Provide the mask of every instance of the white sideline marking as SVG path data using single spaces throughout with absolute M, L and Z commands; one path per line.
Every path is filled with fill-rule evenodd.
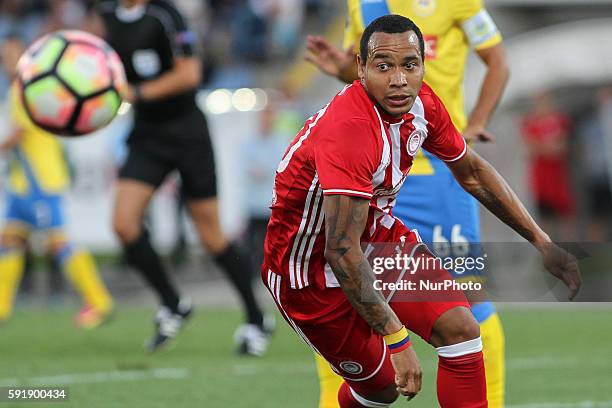
M 612 400 L 608 401 L 586 401 L 574 402 L 567 403 L 557 402 L 535 403 L 515 405 L 507 405 L 506 408 L 612 408 Z
M 0 379 L 0 387 L 14 386 L 26 384 L 34 386 L 39 385 L 50 386 L 89 383 L 97 383 L 123 381 L 138 381 L 148 379 L 179 379 L 186 378 L 190 372 L 186 369 L 182 368 L 159 368 L 161 369 L 143 370 L 113 371 L 101 372 L 65 374 L 61 375 L 32 377 L 28 378 L 6 378 Z

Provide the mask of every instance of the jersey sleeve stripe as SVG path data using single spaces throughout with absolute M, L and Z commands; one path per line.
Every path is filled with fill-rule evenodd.
M 180 16 L 175 16 L 168 10 L 155 4 L 148 4 L 147 13 L 158 20 L 163 27 L 172 48 L 174 54 L 180 56 L 187 54 L 189 54 L 179 46 L 176 41 L 178 36 L 184 31 L 181 26 L 184 23 L 181 23 Z
M 323 190 L 324 195 L 353 195 L 361 197 L 369 198 L 373 198 L 373 194 L 353 190 L 343 189 L 326 189 L 328 190 Z
M 464 138 L 464 147 L 462 151 L 457 157 L 450 159 L 443 159 L 444 162 L 452 162 L 456 161 L 460 159 L 466 154 L 467 150 L 467 143 Z

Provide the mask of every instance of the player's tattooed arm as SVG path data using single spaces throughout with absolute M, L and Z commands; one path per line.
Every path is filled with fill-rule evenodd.
M 507 183 L 491 165 L 468 147 L 466 154 L 460 159 L 454 162 L 449 162 L 448 165 L 463 188 L 474 196 L 488 209 L 502 221 L 530 242 L 541 252 L 546 269 L 552 274 L 564 282 L 570 290 L 570 299 L 574 298 L 581 285 L 581 277 L 577 261 L 575 257 L 553 243 L 545 232 L 538 226 L 514 192 Z
M 527 240 L 537 245 L 550 241 L 549 237 L 539 227 L 511 188 L 495 168 L 475 152 L 468 147 L 466 154 L 460 159 L 454 162 L 449 162 L 448 165 L 455 177 L 465 190 L 471 194 L 497 217 Z
M 368 215 L 369 205 L 369 200 L 341 195 L 324 196 L 325 225 L 326 239 L 325 256 L 342 288 L 353 306 L 372 328 L 382 335 L 394 333 L 401 329 L 402 325 L 397 317 L 379 292 L 374 289 L 375 276 L 361 248 L 360 238 L 364 230 Z

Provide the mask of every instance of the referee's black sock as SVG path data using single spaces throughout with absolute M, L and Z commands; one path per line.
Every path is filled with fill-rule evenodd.
M 250 268 L 250 263 L 244 255 L 238 250 L 234 244 L 230 243 L 226 249 L 221 253 L 215 256 L 215 260 L 226 274 L 240 295 L 247 313 L 248 323 L 255 324 L 259 326 L 263 326 L 263 316 L 261 310 L 258 305 L 254 295 L 253 288 L 252 276 Z
M 179 296 L 176 290 L 169 280 L 166 272 L 159 257 L 150 243 L 147 231 L 143 229 L 143 231 L 137 240 L 124 246 L 128 263 L 132 266 L 136 268 L 157 293 L 162 303 L 174 312 L 178 310 Z

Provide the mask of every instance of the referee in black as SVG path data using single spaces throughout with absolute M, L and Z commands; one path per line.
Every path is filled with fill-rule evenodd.
M 105 0 L 95 2 L 87 28 L 103 36 L 118 53 L 124 65 L 130 86 L 126 100 L 132 103 L 135 114 L 135 124 L 128 139 L 129 155 L 119 174 L 113 220 L 113 227 L 125 250 L 128 262 L 140 272 L 159 296 L 162 306 L 156 316 L 156 334 L 147 346 L 149 351 L 155 351 L 173 339 L 192 312 L 191 303 L 177 292 L 152 245 L 143 223 L 144 214 L 155 192 L 169 173 L 176 169 L 180 174 L 188 208 L 201 242 L 226 274 L 240 295 L 247 314 L 247 322 L 236 330 L 235 337 L 240 354 L 262 355 L 267 348 L 270 329 L 254 297 L 250 268 L 247 259 L 226 238 L 220 227 L 214 157 L 206 120 L 195 101 L 196 91 L 201 81 L 201 63 L 195 51 L 196 35 L 187 26 L 183 17 L 169 0 Z

